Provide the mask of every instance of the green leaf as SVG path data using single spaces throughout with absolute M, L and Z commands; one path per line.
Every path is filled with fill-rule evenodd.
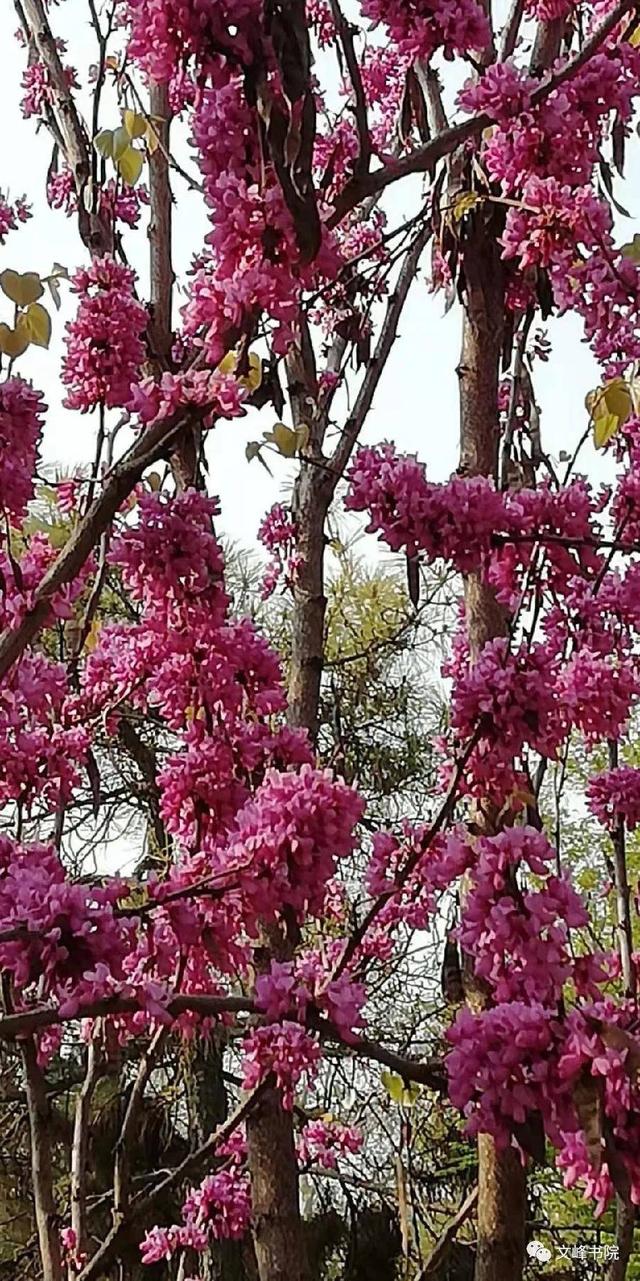
M 0 323 L 0 352 L 12 359 L 21 355 L 29 345 L 30 339 L 23 324 L 21 324 L 22 317 L 20 317 L 15 329 L 10 328 L 6 323 Z
M 614 414 L 603 414 L 594 419 L 593 426 L 593 430 L 594 444 L 596 449 L 602 449 L 616 434 L 620 425 L 620 420 L 618 416 Z
M 113 132 L 112 157 L 117 163 L 130 145 L 130 137 L 126 128 L 123 125 Z
M 632 241 L 622 246 L 620 251 L 623 256 L 630 259 L 636 263 L 640 263 L 640 233 L 636 233 L 633 238 Z
M 262 446 L 260 442 L 253 441 L 247 443 L 245 450 L 245 455 L 248 462 L 250 462 L 256 457 L 270 476 L 272 477 L 272 473 L 261 452 Z
M 48 348 L 51 336 L 51 318 L 45 307 L 41 304 L 36 302 L 29 305 L 23 317 L 31 342 L 38 346 Z
M 140 176 L 142 170 L 144 157 L 142 152 L 128 145 L 118 158 L 117 163 L 117 167 L 124 181 L 130 186 L 134 186 Z
M 459 221 L 476 207 L 482 198 L 478 193 L 470 192 L 465 192 L 458 197 L 453 207 L 453 217 L 455 221 Z
M 96 135 L 93 143 L 94 147 L 100 154 L 106 158 L 113 158 L 114 138 L 114 130 L 104 130 Z
M 395 1073 L 384 1070 L 381 1075 L 381 1080 L 393 1102 L 408 1109 L 414 1105 L 420 1093 L 420 1086 L 414 1082 L 406 1085 L 402 1077 Z
M 7 297 L 19 306 L 26 306 L 40 298 L 45 293 L 39 274 L 30 271 L 22 274 L 6 268 L 0 275 L 0 286 Z
M 137 139 L 146 135 L 148 124 L 146 117 L 128 108 L 123 111 L 123 119 L 124 127 L 130 139 Z

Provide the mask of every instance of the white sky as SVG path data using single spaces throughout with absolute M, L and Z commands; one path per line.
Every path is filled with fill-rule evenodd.
M 422 277 L 414 285 L 400 329 L 401 336 L 390 359 L 363 437 L 370 442 L 392 437 L 401 449 L 417 452 L 426 462 L 432 479 L 445 478 L 456 465 L 458 444 L 456 367 L 459 345 L 460 313 L 457 305 L 443 317 L 443 298 L 430 295 Z M 84 259 L 74 220 L 48 208 L 44 185 L 52 147 L 45 129 L 36 135 L 34 121 L 22 119 L 19 106 L 25 54 L 12 37 L 18 23 L 11 0 L 0 0 L 0 122 L 0 190 L 12 198 L 25 194 L 34 207 L 34 218 L 10 236 L 0 252 L 0 269 L 33 270 L 46 274 L 55 260 L 72 269 Z M 211 483 L 222 499 L 222 529 L 230 537 L 252 545 L 262 514 L 281 494 L 283 485 L 291 478 L 291 465 L 273 457 L 274 479 L 270 479 L 257 461 L 246 464 L 244 446 L 272 424 L 273 416 L 268 410 L 266 420 L 256 416 L 216 426 L 210 440 Z M 548 326 L 554 350 L 548 366 L 539 366 L 535 386 L 542 407 L 543 444 L 552 457 L 573 446 L 585 427 L 584 395 L 599 382 L 598 371 L 581 337 L 580 323 L 570 316 Z M 44 444 L 45 462 L 67 465 L 91 460 L 97 420 L 61 409 L 58 376 L 64 320 L 72 313 L 72 300 L 66 295 L 61 312 L 53 314 L 53 339 L 48 352 L 30 348 L 17 364 L 17 371 L 44 391 L 50 407 Z M 71 38 L 72 60 L 82 76 L 96 55 L 87 19 L 86 0 L 68 0 L 50 10 L 55 34 Z M 176 178 L 176 263 L 183 268 L 202 243 L 204 225 L 201 198 Z M 618 195 L 632 214 L 640 208 L 640 169 L 638 165 Z M 145 236 L 140 231 L 126 234 L 125 243 L 131 261 L 140 268 L 144 291 Z M 391 208 L 398 220 L 414 211 L 411 187 L 399 186 L 393 191 Z M 594 479 L 602 479 L 602 465 L 589 445 L 583 461 Z M 630 240 L 638 224 L 634 218 L 620 221 L 621 240 Z M 120 122 L 107 102 L 100 127 L 112 127 Z M 0 296 L 0 320 L 11 321 L 11 305 Z

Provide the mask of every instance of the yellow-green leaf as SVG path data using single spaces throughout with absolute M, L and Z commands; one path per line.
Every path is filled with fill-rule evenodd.
M 420 1086 L 414 1082 L 406 1085 L 402 1077 L 395 1073 L 384 1070 L 381 1075 L 381 1080 L 393 1102 L 405 1108 L 414 1106 L 420 1092 Z
M 605 413 L 593 419 L 593 430 L 594 444 L 597 449 L 601 449 L 614 437 L 618 430 L 620 425 L 620 418 L 615 414 L 609 414 Z
M 285 457 L 290 458 L 294 458 L 297 447 L 297 437 L 296 432 L 282 423 L 278 422 L 274 426 L 271 435 L 271 439 L 280 453 Z
M 51 318 L 45 307 L 39 303 L 32 303 L 20 319 L 24 322 L 31 342 L 35 345 L 48 348 L 51 336 Z
M 124 127 L 130 139 L 137 139 L 145 136 L 147 130 L 148 124 L 146 117 L 128 108 L 123 111 L 123 119 Z
M 453 217 L 455 221 L 459 221 L 476 207 L 482 198 L 479 194 L 472 192 L 465 192 L 458 197 L 453 207 Z
M 144 137 L 149 155 L 153 155 L 159 146 L 159 135 L 157 129 L 150 120 L 147 126 Z
M 622 246 L 620 251 L 623 256 L 630 259 L 636 263 L 640 263 L 640 233 L 636 233 L 631 241 Z M 638 30 L 640 35 L 640 27 Z
M 94 139 L 93 146 L 100 154 L 106 158 L 113 158 L 114 135 L 114 131 L 106 129 L 98 133 Z
M 252 351 L 249 355 L 249 369 L 247 373 L 239 378 L 240 384 L 252 392 L 258 389 L 262 381 L 262 360 Z
M 117 160 L 117 166 L 124 181 L 130 186 L 134 186 L 140 176 L 143 165 L 143 153 L 128 145 Z
M 130 137 L 126 128 L 122 126 L 117 129 L 113 133 L 112 156 L 115 162 L 118 162 L 124 153 L 130 146 Z
M 623 378 L 616 378 L 588 394 L 586 398 L 586 406 L 593 420 L 608 415 L 615 415 L 622 425 L 630 417 L 633 411 L 632 388 Z
M 45 292 L 39 275 L 33 272 L 19 273 L 7 268 L 0 275 L 0 286 L 7 297 L 19 306 L 26 306 L 40 298 Z
M 10 328 L 6 323 L 0 323 L 0 352 L 12 359 L 18 357 L 25 351 L 28 346 L 30 341 L 29 336 L 23 325 L 20 324 L 21 317 L 15 329 Z

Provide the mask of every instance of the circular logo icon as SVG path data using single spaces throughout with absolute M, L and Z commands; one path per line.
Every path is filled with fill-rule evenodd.
M 549 1262 L 551 1258 L 551 1251 L 541 1242 L 533 1240 L 527 1244 L 527 1254 L 533 1259 L 542 1264 Z

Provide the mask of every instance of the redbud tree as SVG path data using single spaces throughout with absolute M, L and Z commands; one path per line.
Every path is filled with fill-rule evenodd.
M 640 25 L 633 0 L 515 0 L 508 12 L 471 0 L 224 0 L 14 0 L 24 67 L 22 113 L 52 140 L 41 196 L 77 229 L 75 262 L 21 273 L 10 255 L 32 210 L 7 192 L 0 203 L 1 373 L 0 899 L 1 1041 L 20 1068 L 28 1121 L 39 1276 L 49 1281 L 122 1276 L 126 1249 L 158 1276 L 204 1277 L 214 1243 L 246 1239 L 259 1281 L 307 1281 L 318 1272 L 306 1248 L 299 1194 L 299 1170 L 357 1159 L 363 1136 L 351 1125 L 301 1108 L 326 1081 L 331 1056 L 380 1065 L 404 1091 L 419 1083 L 458 1109 L 477 1152 L 478 1187 L 464 1211 L 477 1219 L 476 1281 L 518 1281 L 524 1265 L 528 1171 L 549 1160 L 592 1201 L 594 1216 L 617 1205 L 616 1277 L 624 1277 L 640 1195 L 640 1098 L 634 891 L 627 869 L 627 838 L 640 821 L 640 773 L 628 751 L 628 727 L 640 696 L 640 425 L 636 368 L 640 353 L 640 253 L 613 228 L 614 172 L 622 170 L 640 86 Z M 423 822 L 408 814 L 386 829 L 366 817 L 367 779 L 348 784 L 316 755 L 326 636 L 326 563 L 331 511 L 340 502 L 406 564 L 408 596 L 417 607 L 426 572 L 453 574 L 461 604 L 445 663 L 451 706 Z M 459 407 L 460 466 L 441 484 L 393 442 L 360 443 L 413 284 L 426 299 L 425 276 L 460 316 Z M 222 419 L 245 435 L 248 465 L 293 471 L 292 499 L 265 512 L 259 534 L 270 558 L 263 592 L 286 595 L 290 625 L 287 669 L 257 624 L 232 608 L 218 526 L 238 492 L 220 493 L 208 448 Z M 455 904 L 452 949 L 461 980 L 436 1059 L 372 1034 L 372 1022 L 410 933 L 425 931 Z M 228 1114 L 161 1169 L 138 1170 L 143 1109 L 170 1056 L 211 1045 L 234 1066 Z M 600 368 L 600 384 L 576 414 L 574 451 L 555 463 L 542 434 L 534 378 L 548 351 L 540 322 L 572 311 Z M 546 782 L 561 784 L 576 743 L 591 762 L 580 805 L 600 823 L 616 927 L 600 937 L 544 806 Z M 33 525 L 43 493 L 40 448 L 50 388 L 33 386 L 34 348 L 48 347 L 62 297 L 67 319 L 56 373 L 69 420 L 96 443 L 92 469 L 48 483 L 56 524 Z M 122 803 L 148 810 L 156 859 L 139 858 L 132 873 L 96 856 L 90 875 L 73 854 L 78 810 L 101 847 L 107 764 L 123 752 L 136 770 Z M 92 1132 L 105 1079 L 118 1080 L 118 1120 L 106 1193 L 92 1195 Z M 61 1144 L 52 1124 L 50 1083 L 71 1055 L 81 1064 L 69 1141 Z M 79 66 L 55 28 L 66 7 L 92 32 L 94 60 Z M 581 474 L 582 449 L 592 434 L 608 465 L 606 486 Z M 204 237 L 179 217 L 186 190 L 199 201 Z M 188 236 L 188 270 L 175 267 Z M 261 413 L 258 441 L 246 431 Z

